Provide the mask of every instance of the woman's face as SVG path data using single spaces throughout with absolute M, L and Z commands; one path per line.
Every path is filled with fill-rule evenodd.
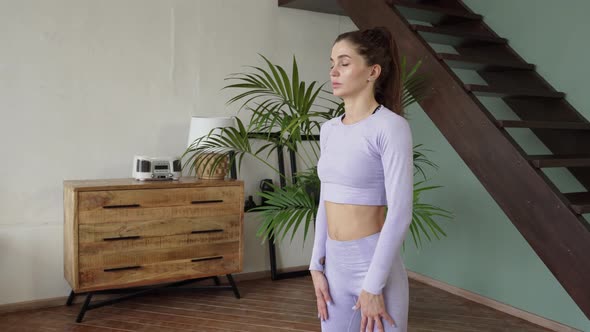
M 331 65 L 330 76 L 334 95 L 343 98 L 351 96 L 355 96 L 365 90 L 372 92 L 373 84 L 375 79 L 374 66 L 368 66 L 362 56 L 358 54 L 353 44 L 345 40 L 341 40 L 333 45 L 330 59 Z

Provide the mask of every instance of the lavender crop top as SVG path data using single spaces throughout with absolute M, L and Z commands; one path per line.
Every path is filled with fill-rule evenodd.
M 412 218 L 413 194 L 413 155 L 411 131 L 408 122 L 403 118 L 382 105 L 373 114 L 353 124 L 342 124 L 342 116 L 331 119 L 321 125 L 320 134 L 320 157 L 317 168 L 321 183 L 319 207 L 317 212 L 314 245 L 309 269 L 323 271 L 321 259 L 325 257 L 326 250 L 327 224 L 324 202 L 329 201 L 337 203 L 367 205 L 387 205 L 387 213 L 370 266 L 362 285 L 365 291 L 375 294 L 381 294 L 390 273 L 394 259 L 398 255 Z

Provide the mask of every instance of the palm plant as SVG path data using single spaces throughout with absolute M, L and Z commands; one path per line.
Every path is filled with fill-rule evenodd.
M 239 89 L 243 91 L 230 99 L 228 103 L 243 102 L 237 112 L 246 111 L 251 113 L 250 122 L 246 125 L 236 116 L 237 128 L 216 128 L 207 135 L 196 140 L 184 153 L 182 157 L 187 157 L 183 169 L 189 167 L 192 171 L 201 161 L 200 155 L 213 152 L 222 153 L 233 151 L 234 155 L 230 162 L 236 164 L 239 172 L 244 155 L 249 155 L 268 167 L 284 178 L 287 185 L 282 187 L 271 185 L 275 191 L 256 193 L 267 200 L 265 204 L 249 211 L 262 211 L 262 222 L 258 229 L 257 235 L 263 239 L 271 238 L 275 241 L 282 240 L 286 235 L 291 234 L 291 241 L 302 224 L 305 239 L 314 220 L 317 209 L 320 183 L 317 173 L 316 162 L 319 156 L 319 142 L 315 137 L 323 121 L 344 114 L 343 102 L 337 102 L 330 98 L 331 94 L 315 81 L 309 84 L 300 80 L 296 59 L 293 57 L 291 78 L 283 68 L 270 62 L 267 58 L 261 55 L 267 65 L 266 69 L 249 65 L 250 71 L 233 74 L 226 78 L 230 83 L 223 89 Z M 423 235 L 431 242 L 431 235 L 439 239 L 441 235 L 447 236 L 437 222 L 436 217 L 451 218 L 451 212 L 432 205 L 420 202 L 421 193 L 438 188 L 440 186 L 423 186 L 427 179 L 423 167 L 428 166 L 436 168 L 435 164 L 428 160 L 417 144 L 414 148 L 415 174 L 422 174 L 423 180 L 415 183 L 413 219 L 409 228 L 415 245 L 421 248 Z M 402 104 L 406 107 L 426 97 L 426 79 L 417 73 L 422 62 L 418 62 L 408 70 L 405 56 L 402 60 L 402 81 L 404 85 Z M 298 159 L 302 161 L 305 169 L 294 174 L 294 180 L 289 184 L 287 178 L 266 160 L 272 152 L 285 147 L 293 151 Z M 255 151 L 251 144 L 252 139 L 260 140 L 264 143 Z M 304 141 L 309 141 L 308 148 L 300 149 Z

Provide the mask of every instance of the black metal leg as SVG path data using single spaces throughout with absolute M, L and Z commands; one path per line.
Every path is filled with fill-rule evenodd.
M 71 305 L 76 295 L 87 294 L 86 298 L 75 321 L 79 324 L 83 320 L 86 312 L 98 308 L 116 303 L 138 296 L 159 290 L 180 291 L 184 292 L 186 291 L 220 289 L 232 289 L 236 298 L 240 299 L 240 295 L 236 285 L 231 275 L 227 273 L 227 277 L 230 285 L 221 285 L 221 282 L 218 276 L 192 279 L 183 281 L 159 285 L 120 289 L 113 289 L 96 291 L 92 292 L 75 294 L 72 290 L 67 301 L 67 305 Z M 179 287 L 187 284 L 213 278 L 216 285 L 215 286 L 211 285 L 192 287 Z M 91 302 L 93 295 L 99 294 L 120 294 L 119 293 L 128 294 L 112 298 Z
M 69 295 L 67 300 L 66 303 L 67 306 L 71 306 L 76 295 L 73 290 L 72 290 Z
M 88 294 L 82 307 L 77 317 L 76 322 L 79 323 L 83 320 L 85 313 L 90 303 L 93 293 L 88 293 Z
M 276 280 L 279 278 L 278 276 L 276 264 L 276 250 L 274 242 L 274 235 L 271 235 L 269 239 L 269 250 L 271 273 L 271 280 Z M 280 179 L 280 188 L 284 188 L 286 185 L 285 175 L 286 177 L 285 169 L 283 153 L 283 146 L 277 144 L 277 152 L 279 171 L 281 176 Z
M 238 299 L 240 299 L 240 294 L 236 285 L 231 274 L 226 274 L 227 278 L 231 286 L 235 296 Z

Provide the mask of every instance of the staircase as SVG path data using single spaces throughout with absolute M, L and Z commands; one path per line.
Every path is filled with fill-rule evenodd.
M 279 0 L 279 6 L 303 9 L 349 16 L 360 29 L 383 25 L 393 32 L 401 52 L 412 62 L 423 58 L 422 70 L 434 79 L 430 82 L 431 96 L 419 104 L 423 109 L 561 284 L 585 314 L 590 319 L 590 225 L 581 215 L 590 211 L 590 123 L 565 100 L 565 94 L 554 89 L 535 70 L 535 66 L 524 61 L 508 44 L 506 39 L 496 35 L 482 20 L 482 16 L 471 12 L 460 0 L 411 1 L 407 0 Z M 528 155 L 508 132 L 508 128 L 529 128 L 550 151 L 551 155 Z M 565 167 L 584 187 L 587 191 L 567 193 L 560 192 L 542 170 L 551 167 Z M 490 96 L 502 98 L 520 120 L 498 119 L 479 101 L 478 96 Z M 474 69 L 488 85 L 463 84 L 451 68 Z M 435 52 L 429 43 L 452 45 L 458 54 Z

